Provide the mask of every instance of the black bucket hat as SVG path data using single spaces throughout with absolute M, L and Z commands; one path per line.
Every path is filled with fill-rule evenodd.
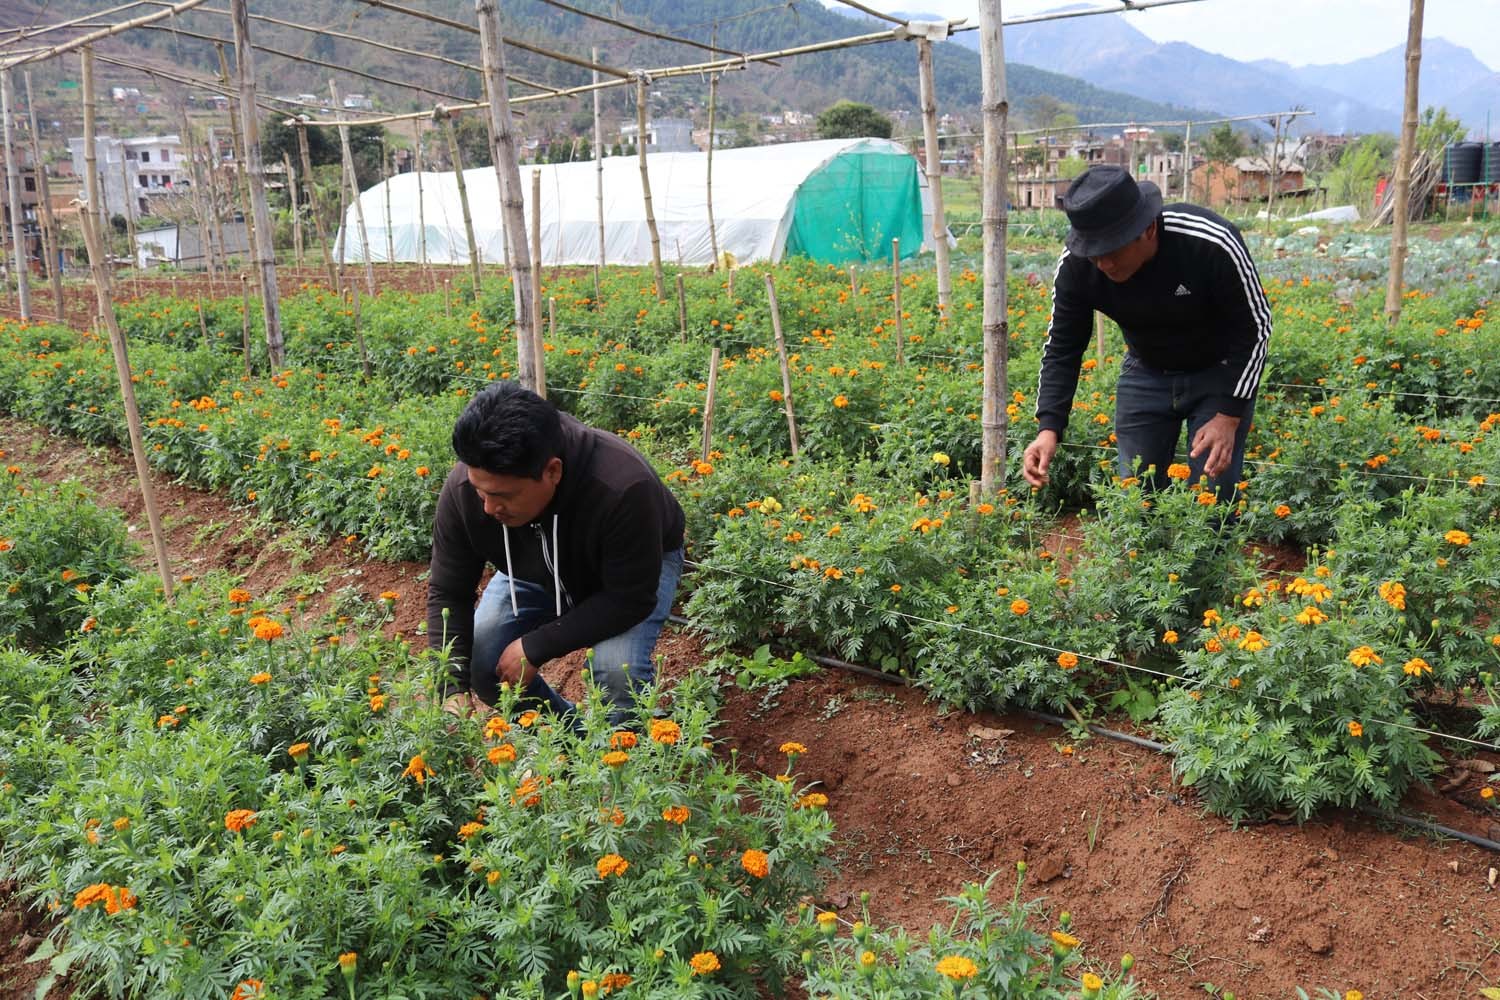
M 1069 253 L 1083 257 L 1102 256 L 1120 248 L 1138 237 L 1160 214 L 1163 202 L 1160 191 L 1154 183 L 1148 181 L 1137 183 L 1125 167 L 1104 163 L 1090 168 L 1074 180 L 1062 198 L 1062 206 L 1072 225 L 1064 241 Z

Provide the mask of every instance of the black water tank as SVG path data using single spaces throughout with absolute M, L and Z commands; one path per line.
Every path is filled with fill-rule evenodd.
M 1443 182 L 1455 185 L 1465 185 L 1478 183 L 1480 179 L 1481 164 L 1484 147 L 1480 142 L 1466 142 L 1451 145 L 1445 148 L 1442 175 Z
M 1500 142 L 1491 142 L 1487 149 L 1487 162 L 1484 167 L 1484 176 L 1485 182 L 1491 184 L 1500 183 Z

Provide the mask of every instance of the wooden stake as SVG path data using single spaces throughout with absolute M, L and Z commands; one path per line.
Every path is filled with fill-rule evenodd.
M 848 275 L 850 286 L 850 295 L 851 299 L 856 298 L 859 293 L 856 264 L 850 263 L 848 267 Z
M 904 318 L 902 308 L 902 288 L 900 242 L 899 238 L 893 238 L 892 247 L 893 298 L 895 313 L 896 364 L 903 367 L 905 363 L 904 350 Z
M 783 386 L 783 402 L 788 425 L 792 457 L 796 459 L 800 450 L 799 438 L 794 413 L 790 367 L 782 329 L 773 276 L 767 271 L 765 278 L 769 307 L 779 359 Z
M 703 418 L 701 445 L 701 460 L 707 463 L 711 448 L 712 432 L 716 399 L 718 374 L 720 365 L 721 348 L 716 344 L 711 350 L 707 388 Z
M 940 153 L 937 126 L 935 87 L 931 41 L 920 37 L 917 41 L 919 60 L 919 88 L 925 140 L 925 158 L 924 169 L 927 178 L 932 208 L 932 237 L 936 258 L 938 304 L 945 314 L 951 306 L 952 291 L 946 220 L 942 190 Z
M 481 38 L 486 92 L 490 98 L 489 119 L 490 148 L 501 195 L 502 217 L 512 279 L 515 325 L 518 350 L 518 375 L 522 384 L 535 389 L 535 361 L 539 338 L 534 321 L 533 304 L 538 293 L 536 276 L 526 249 L 525 217 L 512 114 L 505 79 L 504 44 L 496 0 L 475 0 Z
M 541 172 L 533 168 L 531 175 L 531 256 L 534 274 L 538 283 L 543 272 L 541 233 Z M 534 372 L 540 372 L 541 354 L 541 296 L 539 287 L 532 299 L 532 322 L 533 338 L 530 344 Z M 540 379 L 530 387 L 540 395 L 544 395 L 540 386 Z M 522 341 L 519 348 L 524 351 L 528 345 Z
M 173 594 L 173 580 L 146 456 L 140 417 L 134 392 L 126 342 L 116 319 L 111 288 L 111 277 L 106 267 L 103 240 L 92 212 L 101 187 L 95 165 L 95 116 L 92 48 L 85 48 L 83 53 L 84 143 L 89 204 L 79 215 L 83 228 L 90 266 L 96 290 L 98 309 L 107 327 L 126 417 L 131 450 L 152 537 L 155 558 L 166 598 L 171 602 Z
M 1385 312 L 1388 323 L 1393 325 L 1400 319 L 1405 258 L 1407 253 L 1407 233 L 1410 210 L 1411 169 L 1415 146 L 1424 0 L 1411 0 L 1406 53 L 1406 73 L 1403 122 L 1393 189 L 1391 255 L 1385 304 Z
M 65 301 L 61 277 L 59 237 L 50 199 L 50 187 L 45 167 L 42 160 L 32 91 L 30 71 L 26 70 L 23 74 L 28 110 L 33 158 L 35 164 L 41 213 L 43 245 L 44 253 L 47 259 L 47 272 L 52 290 L 56 320 L 61 324 L 66 320 Z
M 209 240 L 209 229 L 204 206 L 204 192 L 202 184 L 202 173 L 199 168 L 198 159 L 194 146 L 190 124 L 185 104 L 178 106 L 182 128 L 181 135 L 182 145 L 188 156 L 192 190 L 191 197 L 198 228 L 199 251 L 204 261 L 204 267 L 210 278 L 210 290 L 212 290 L 215 265 Z M 179 261 L 181 258 L 181 239 L 179 235 Z
M 242 222 L 247 238 L 247 254 L 253 256 L 256 245 L 254 231 L 255 216 L 252 207 L 245 167 L 248 161 L 239 103 L 232 100 L 229 107 L 229 112 L 234 160 L 233 188 L 240 201 Z M 232 85 L 225 48 L 219 43 L 216 47 L 220 67 L 221 81 L 227 92 Z
M 242 357 L 246 376 L 253 375 L 250 341 L 250 324 L 248 278 L 247 274 L 241 273 L 239 277 L 241 288 L 242 322 Z M 278 365 L 272 364 L 271 369 L 275 370 Z
M 345 180 L 348 186 L 348 195 L 354 206 L 365 266 L 367 289 L 371 295 L 375 295 L 375 280 L 373 266 L 373 254 L 369 244 L 365 216 L 347 126 L 339 125 L 339 130 Z M 330 78 L 329 89 L 334 108 L 342 106 L 336 82 Z M 341 245 L 347 244 L 347 226 L 346 233 Z M 341 217 L 341 225 L 346 221 Z
M 1103 314 L 1096 310 L 1094 314 L 1094 323 L 1096 343 L 1096 354 L 1097 360 L 1100 365 L 1104 363 L 1106 351 L 1105 328 L 1105 318 Z
M 211 241 L 209 247 L 211 256 L 217 246 L 218 262 L 228 279 L 228 252 L 220 212 L 220 198 L 218 182 L 218 174 L 221 163 L 215 129 L 209 125 L 206 136 L 207 146 L 207 168 L 206 173 Z M 214 272 L 210 270 L 210 289 L 213 290 Z
M 663 301 L 665 294 L 665 277 L 661 259 L 660 238 L 653 210 L 647 159 L 647 75 L 643 72 L 636 75 L 638 140 L 638 155 L 646 220 L 652 248 L 654 293 L 658 301 Z
M 680 336 L 680 342 L 687 343 L 687 314 L 683 274 L 679 272 L 674 275 L 678 301 Z
M 984 370 L 983 374 L 981 490 L 986 494 L 993 494 L 1005 483 L 1008 423 L 1007 402 L 1007 373 L 1009 348 L 1006 276 L 1006 171 L 1005 139 L 1008 110 L 1001 18 L 1001 0 L 980 0 L 980 46 L 982 70 L 981 107 L 983 118 L 982 224 L 984 245 L 983 318 Z
M 291 162 L 289 152 L 283 150 L 283 166 L 289 200 L 290 211 L 293 224 L 294 246 L 294 257 L 296 268 L 300 272 L 304 265 L 304 247 L 302 221 L 297 192 L 297 177 Z
M 596 312 L 600 308 L 601 288 L 600 275 L 601 269 L 601 265 L 595 265 L 593 269 L 594 289 L 594 295 L 593 306 Z
M 480 294 L 481 272 L 481 256 L 475 235 L 464 176 L 464 167 L 451 117 L 445 114 L 442 118 L 443 127 L 450 158 L 454 171 L 467 243 L 472 276 L 474 302 L 478 302 Z M 507 256 L 509 256 L 509 248 L 507 244 Z
M 420 127 L 417 122 L 413 121 L 414 158 L 413 167 L 416 173 L 418 199 L 419 247 L 419 256 L 422 269 L 432 281 L 432 274 L 428 257 L 427 244 L 427 235 L 425 223 L 425 202 L 423 172 L 424 165 L 421 154 L 421 136 Z
M 265 194 L 264 169 L 261 155 L 256 103 L 252 48 L 250 43 L 247 0 L 231 0 L 237 58 L 248 192 L 254 216 L 255 260 L 259 281 L 269 362 L 273 370 L 281 367 L 285 355 L 280 319 L 279 293 L 275 268 L 274 236 Z
M 604 195 L 604 169 L 603 160 L 605 153 L 601 114 L 601 92 L 596 88 L 593 93 L 593 117 L 596 169 L 596 193 L 598 228 L 599 254 L 598 266 L 595 271 L 595 301 L 597 309 L 598 295 L 598 269 L 606 265 L 606 241 Z M 596 65 L 599 61 L 598 47 L 591 48 L 592 60 Z M 600 80 L 598 68 L 592 70 L 592 81 L 597 86 Z
M 0 70 L 0 113 L 3 117 L 3 133 L 5 148 L 7 185 L 15 277 L 18 292 L 20 317 L 23 321 L 30 322 L 32 318 L 30 297 L 28 257 L 23 236 L 23 220 L 20 207 L 20 183 L 16 152 L 12 142 L 12 132 L 10 86 L 10 70 Z M 39 173 L 43 168 L 39 161 L 34 167 Z
M 354 333 L 361 360 L 362 378 L 365 383 L 369 382 L 373 375 L 371 364 L 364 336 L 362 330 L 362 313 L 360 292 L 357 285 L 351 288 L 352 298 L 353 326 Z
M 706 207 L 712 257 L 711 264 L 714 269 L 718 267 L 719 253 L 714 212 L 713 189 L 713 159 L 716 131 L 716 99 L 719 74 L 711 73 L 709 79 L 708 120 L 708 135 L 706 157 Z M 717 37 L 717 23 L 711 31 L 711 46 L 716 47 Z
M 124 206 L 124 215 L 127 231 L 127 244 L 134 287 L 134 296 L 139 298 L 139 287 L 138 270 L 140 266 L 134 217 L 136 212 L 136 200 L 137 195 L 130 185 L 127 161 L 123 155 L 120 164 Z
M 313 219 L 323 261 L 329 280 L 329 288 L 337 292 L 340 288 L 338 276 L 334 266 L 318 200 L 315 180 L 311 165 L 308 139 L 305 126 L 297 125 L 298 145 L 303 177 L 306 179 L 309 208 Z
M 386 262 L 393 265 L 396 261 L 394 243 L 392 218 L 390 157 L 383 137 L 381 141 L 382 163 L 382 177 L 384 188 L 384 202 L 387 255 Z

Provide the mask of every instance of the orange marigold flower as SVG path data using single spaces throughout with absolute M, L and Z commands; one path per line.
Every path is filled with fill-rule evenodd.
M 484 824 L 480 822 L 470 822 L 464 824 L 459 828 L 458 833 L 460 839 L 467 840 L 481 832 L 484 828 Z
M 250 602 L 253 598 L 251 593 L 245 589 L 235 588 L 229 591 L 228 596 L 228 601 L 232 604 L 245 604 Z
M 1024 616 L 1029 612 L 1030 608 L 1029 602 L 1021 598 L 1017 598 L 1010 603 L 1010 611 L 1017 616 Z
M 1064 670 L 1070 670 L 1076 668 L 1079 662 L 1078 658 L 1073 652 L 1061 652 L 1057 657 L 1057 663 L 1060 668 Z
M 1363 733 L 1363 725 L 1357 721 L 1350 721 L 1348 724 L 1348 730 L 1351 737 L 1358 738 L 1362 737 Z
M 808 752 L 807 747 L 799 742 L 789 741 L 780 745 L 779 752 L 788 755 L 793 755 L 804 754 Z
M 257 819 L 257 815 L 255 811 L 248 809 L 236 809 L 226 814 L 224 822 L 226 829 L 232 832 L 240 833 L 250 826 L 254 825 Z
M 1468 546 L 1471 542 L 1471 538 L 1468 533 L 1457 529 L 1452 529 L 1445 533 L 1444 538 L 1449 543 L 1459 547 Z
M 506 763 L 514 762 L 518 756 L 515 747 L 508 743 L 502 743 L 490 749 L 487 753 L 487 758 L 490 763 L 497 766 Z
M 399 599 L 399 592 L 387 590 L 382 592 L 379 596 L 382 601 L 393 602 Z
M 1404 611 L 1406 607 L 1406 592 L 1404 587 L 1400 582 L 1392 581 L 1381 582 L 1378 588 L 1379 596 L 1395 610 Z
M 1190 477 L 1191 473 L 1190 467 L 1186 464 L 1180 463 L 1173 463 L 1168 466 L 1167 473 L 1168 478 L 1180 481 L 1185 481 Z
M 623 750 L 627 750 L 636 747 L 638 743 L 638 738 L 636 733 L 627 730 L 617 732 L 611 735 L 609 743 L 612 749 Z
M 1432 668 L 1422 657 L 1415 657 L 1403 663 L 1403 673 L 1420 679 L 1424 673 L 1432 673 Z
M 767 854 L 759 850 L 749 849 L 742 854 L 741 865 L 746 872 L 757 878 L 765 878 L 769 873 L 769 859 Z
M 825 808 L 828 804 L 828 798 L 826 794 L 818 792 L 810 792 L 800 797 L 796 803 L 798 808 L 812 809 Z
M 1174 645 L 1178 643 L 1180 638 L 1178 633 L 1174 630 L 1167 630 L 1163 635 L 1163 642 L 1168 645 Z
M 486 721 L 484 729 L 484 735 L 486 739 L 499 739 L 511 730 L 511 725 L 499 716 L 494 716 Z
M 689 963 L 693 975 L 708 975 L 720 969 L 721 965 L 720 960 L 714 952 L 706 951 L 694 954 L 690 959 Z
M 600 879 L 605 879 L 612 875 L 618 877 L 623 875 L 631 864 L 619 854 L 607 853 L 596 862 L 596 870 Z
M 680 825 L 685 823 L 690 815 L 690 811 L 687 806 L 677 805 L 665 808 L 662 812 L 662 818 L 668 822 Z
M 424 784 L 426 779 L 435 776 L 435 772 L 427 765 L 422 755 L 418 754 L 412 757 L 406 767 L 402 772 L 400 776 L 413 778 L 419 786 Z
M 1290 507 L 1285 504 L 1281 504 L 1276 506 L 1273 512 L 1278 519 L 1283 519 L 1289 516 L 1292 512 Z
M 529 728 L 535 724 L 540 717 L 540 713 L 534 710 L 528 710 L 520 715 L 517 720 L 518 724 L 524 728 Z
M 678 724 L 671 720 L 652 720 L 650 731 L 650 738 L 655 742 L 661 744 L 676 744 L 681 737 L 681 730 Z
M 249 683 L 257 686 L 269 683 L 272 678 L 269 672 L 262 671 L 254 674 L 249 678 Z
M 842 394 L 834 396 L 833 405 L 837 408 L 846 408 L 849 404 L 848 398 Z
M 164 714 L 158 718 L 157 722 L 158 728 L 165 728 L 180 725 L 180 719 L 176 715 L 168 714 Z
M 623 751 L 613 750 L 604 754 L 601 759 L 603 763 L 612 768 L 623 766 L 629 759 L 629 755 Z
M 369 696 L 369 704 L 370 708 L 373 713 L 378 713 L 382 711 L 386 705 L 387 696 L 380 694 L 373 694 Z
M 1358 668 L 1373 664 L 1378 665 L 1383 664 L 1383 660 L 1369 645 L 1362 645 L 1352 650 L 1348 655 L 1347 660 Z
M 613 991 L 622 989 L 629 985 L 634 980 L 630 975 L 622 972 L 607 973 L 599 979 L 599 984 L 602 994 L 606 995 Z
M 310 744 L 306 742 L 300 742 L 292 745 L 288 748 L 288 754 L 294 759 L 299 760 L 307 755 L 310 749 Z
M 283 626 L 278 622 L 270 620 L 261 620 L 254 627 L 254 633 L 255 638 L 269 642 L 282 637 L 285 633 Z
M 263 981 L 251 978 L 241 981 L 236 987 L 229 1000 L 259 1000 L 263 994 Z

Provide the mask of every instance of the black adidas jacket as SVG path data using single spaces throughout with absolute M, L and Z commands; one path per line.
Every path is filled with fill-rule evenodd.
M 1087 259 L 1063 252 L 1054 280 L 1052 314 L 1039 377 L 1036 413 L 1041 428 L 1064 432 L 1077 386 L 1082 358 L 1090 343 L 1095 310 L 1118 322 L 1129 350 L 1152 369 L 1193 372 L 1226 361 L 1238 373 L 1232 390 L 1217 401 L 1218 413 L 1241 417 L 1254 400 L 1266 359 L 1273 316 L 1248 249 L 1235 226 L 1212 211 L 1180 202 L 1165 207 L 1160 218 L 1158 252 L 1129 280 L 1115 284 Z

